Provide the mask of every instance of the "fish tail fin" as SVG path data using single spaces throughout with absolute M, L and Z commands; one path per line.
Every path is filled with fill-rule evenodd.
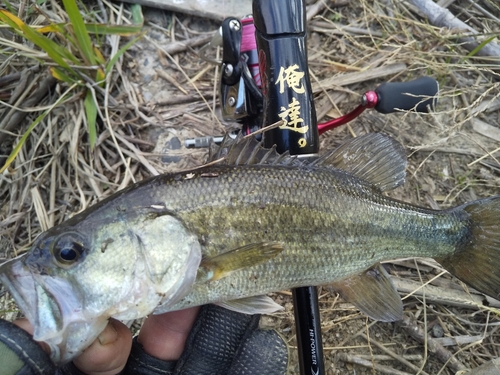
M 454 253 L 444 258 L 437 259 L 451 274 L 479 291 L 496 299 L 500 299 L 500 196 L 496 196 L 471 202 L 450 210 L 456 212 L 460 211 L 465 212 L 468 222 L 468 231 Z

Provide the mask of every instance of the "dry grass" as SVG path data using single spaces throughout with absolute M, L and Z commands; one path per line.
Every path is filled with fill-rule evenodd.
M 230 125 L 221 121 L 216 98 L 218 69 L 200 60 L 195 52 L 219 26 L 209 21 L 176 14 L 146 11 L 147 35 L 119 60 L 100 95 L 102 119 L 99 123 L 97 147 L 91 152 L 88 143 L 82 97 L 76 93 L 64 99 L 32 133 L 12 166 L 0 176 L 0 257 L 5 259 L 25 251 L 39 233 L 133 182 L 155 174 L 200 165 L 205 157 L 205 151 L 178 148 L 178 142 L 190 137 L 223 134 Z M 394 197 L 427 207 L 446 208 L 467 201 L 500 193 L 499 133 L 500 109 L 499 56 L 496 60 L 467 56 L 468 52 L 455 42 L 457 30 L 432 27 L 405 2 L 361 0 L 354 5 L 328 2 L 309 23 L 309 57 L 317 109 L 321 121 L 352 109 L 363 92 L 386 80 L 402 81 L 428 74 L 438 79 L 441 89 L 437 112 L 427 115 L 404 113 L 384 116 L 373 112 L 366 113 L 349 125 L 322 138 L 322 150 L 330 149 L 347 137 L 374 131 L 389 133 L 408 149 L 409 165 L 406 185 L 391 193 Z M 473 368 L 499 356 L 498 303 L 473 292 L 450 276 L 437 263 L 427 260 L 405 260 L 387 264 L 404 299 L 406 320 L 402 323 L 389 324 L 371 322 L 348 304 L 323 290 L 320 294 L 327 374 L 454 374 L 461 368 Z M 36 65 L 32 56 L 45 60 L 33 46 L 20 46 L 20 39 L 1 28 L 2 43 L 0 73 L 0 165 L 37 114 L 59 100 L 68 87 L 49 78 L 46 65 Z M 488 15 L 466 0 L 456 0 L 448 8 L 481 33 L 489 35 L 500 29 L 498 4 L 493 0 L 473 2 L 498 17 Z M 264 319 L 264 325 L 276 328 L 286 336 L 292 347 L 296 346 L 290 294 L 276 293 L 276 299 L 285 305 L 286 311 Z M 32 3 L 13 4 L 23 20 L 31 24 L 44 23 L 46 15 L 55 20 L 64 18 L 56 1 L 46 1 L 39 12 L 33 12 Z M 131 19 L 126 6 L 100 0 L 91 11 L 104 22 L 127 23 Z M 114 36 L 99 41 L 107 54 L 112 54 L 123 41 Z M 19 314 L 3 294 L 4 315 L 11 320 Z M 298 373 L 295 352 L 290 373 Z M 35 95 L 45 89 L 40 98 Z

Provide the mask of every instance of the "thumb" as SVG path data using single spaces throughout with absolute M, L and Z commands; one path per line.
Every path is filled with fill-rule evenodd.
M 104 330 L 92 344 L 80 356 L 73 360 L 73 364 L 81 371 L 89 375 L 110 375 L 119 373 L 124 367 L 131 350 L 132 340 L 132 336 L 130 330 L 122 323 L 114 319 L 110 319 L 109 323 Z
M 151 315 L 145 320 L 138 337 L 138 342 L 142 345 L 145 352 L 152 356 L 166 361 L 177 360 L 183 352 L 186 340 L 191 330 L 198 315 L 199 307 L 195 307 L 184 310 L 177 311 L 156 315 Z

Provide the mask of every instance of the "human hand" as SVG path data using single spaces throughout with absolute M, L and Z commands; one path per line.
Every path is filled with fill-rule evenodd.
M 171 316 L 166 314 L 158 315 L 153 324 L 161 331 L 162 327 L 173 331 L 177 330 L 182 341 L 178 342 L 180 346 L 170 345 L 168 349 L 162 353 L 158 351 L 155 355 L 169 361 L 162 361 L 149 355 L 153 346 L 159 349 L 159 345 L 147 346 L 152 343 L 144 340 L 155 340 L 159 331 L 154 329 L 146 332 L 142 329 L 138 339 L 133 345 L 132 350 L 123 374 L 148 375 L 207 375 L 211 374 L 230 375 L 246 375 L 259 374 L 280 375 L 286 373 L 288 362 L 288 349 L 284 340 L 273 330 L 262 330 L 258 328 L 260 315 L 249 315 L 236 312 L 214 305 L 206 305 L 201 307 L 192 327 L 186 330 L 187 325 L 181 326 L 170 320 Z M 172 342 L 172 334 L 165 338 Z M 169 357 L 172 352 L 176 354 Z
M 145 321 L 138 336 L 137 341 L 142 345 L 144 352 L 149 355 L 164 361 L 176 361 L 181 355 L 187 338 L 199 311 L 199 307 L 157 315 L 151 315 Z M 72 362 L 82 372 L 89 375 L 112 375 L 122 371 L 127 363 L 132 344 L 132 337 L 128 328 L 121 322 L 111 319 L 109 324 L 94 343 Z
M 201 308 L 195 308 L 148 317 L 133 345 L 130 332 L 126 326 L 116 320 L 112 320 L 96 341 L 68 366 L 59 370 L 59 374 L 71 374 L 108 375 L 117 373 L 142 375 L 169 374 L 249 374 L 261 373 L 273 374 L 282 374 L 286 372 L 288 355 L 286 344 L 275 331 L 258 330 L 259 316 L 252 316 L 234 312 L 214 305 L 208 305 Z M 29 331 L 31 329 L 27 321 L 15 323 Z
M 132 342 L 132 336 L 130 331 L 123 323 L 111 318 L 108 325 L 93 343 L 79 356 L 73 362 L 60 369 L 58 373 L 65 374 L 109 375 L 120 373 L 125 366 L 131 350 Z M 145 320 L 137 340 L 142 346 L 144 352 L 161 360 L 168 361 L 175 361 L 180 357 L 189 333 L 199 311 L 199 307 L 158 315 L 151 315 Z M 32 335 L 34 330 L 27 319 L 18 319 L 12 323 Z M 39 342 L 40 347 L 49 355 L 51 350 L 45 343 Z M 55 372 L 47 366 L 46 373 L 51 375 Z
M 58 370 L 56 374 L 71 374 L 78 375 L 83 373 L 90 375 L 110 375 L 119 373 L 125 367 L 132 343 L 132 336 L 130 330 L 122 323 L 116 320 L 111 319 L 106 327 L 94 342 L 78 357 L 71 363 Z M 52 375 L 56 373 L 55 367 L 49 359 L 50 349 L 44 342 L 36 342 L 47 354 L 47 359 L 48 365 L 46 364 L 43 371 L 33 368 L 27 373 Z M 18 343 L 26 354 L 26 358 L 20 358 L 28 364 L 33 356 L 44 356 L 36 352 L 38 348 L 34 347 L 24 348 L 25 342 Z M 33 328 L 27 319 L 18 319 L 12 323 L 32 335 L 33 333 Z

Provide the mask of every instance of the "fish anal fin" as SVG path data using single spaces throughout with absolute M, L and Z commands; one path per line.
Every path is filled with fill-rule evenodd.
M 256 243 L 244 246 L 216 256 L 212 257 L 203 258 L 200 264 L 197 278 L 197 282 L 203 282 L 214 281 L 226 277 L 236 270 L 254 266 L 274 258 L 283 251 L 283 246 L 277 242 L 264 242 L 260 243 Z
M 362 179 L 376 186 L 382 191 L 390 190 L 404 183 L 407 160 L 405 150 L 401 144 L 389 136 L 379 133 L 370 133 L 346 141 L 337 148 L 314 161 L 312 165 L 323 166 L 332 166 L 336 168 L 341 169 Z
M 269 297 L 264 295 L 255 296 L 228 301 L 215 303 L 220 306 L 228 309 L 234 311 L 247 314 L 270 314 L 280 310 L 283 310 L 284 308 Z
M 389 322 L 401 320 L 403 315 L 403 307 L 401 299 L 384 268 L 380 264 L 361 273 L 335 283 L 330 286 L 337 292 L 347 301 L 353 304 L 362 312 L 374 320 L 385 322 Z

